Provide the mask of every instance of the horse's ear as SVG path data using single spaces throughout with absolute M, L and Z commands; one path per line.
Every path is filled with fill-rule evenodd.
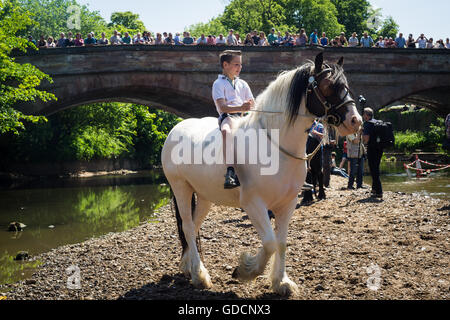
M 318 54 L 315 59 L 315 72 L 317 73 L 321 71 L 322 70 L 323 60 L 323 52 L 322 52 Z
M 344 63 L 344 57 L 342 56 L 337 63 L 337 65 L 341 66 L 342 67 Z

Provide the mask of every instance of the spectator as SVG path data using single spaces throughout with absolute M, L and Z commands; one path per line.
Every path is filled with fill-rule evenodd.
M 212 35 L 208 35 L 207 40 L 207 44 L 210 45 L 216 45 L 216 40 Z
M 344 140 L 343 145 L 343 150 L 342 159 L 339 166 L 339 169 L 343 169 L 344 166 L 348 159 L 348 155 L 347 140 Z M 347 172 L 350 172 L 350 163 L 348 163 L 348 168 Z
M 296 41 L 296 45 L 302 47 L 306 47 L 307 41 L 308 43 L 308 38 L 306 34 L 305 29 L 302 28 L 300 31 L 300 35 L 297 37 Z
M 372 178 L 372 197 L 381 198 L 383 197 L 382 185 L 380 179 L 380 172 L 379 168 L 381 160 L 383 153 L 383 149 L 379 145 L 376 140 L 374 129 L 374 124 L 378 121 L 374 119 L 374 114 L 372 108 L 365 108 L 363 114 L 364 123 L 363 128 L 363 136 L 362 136 L 364 144 L 367 146 L 367 154 L 369 167 Z
M 28 41 L 32 43 L 36 46 L 38 44 L 36 42 L 30 34 L 28 37 Z
M 254 44 L 254 42 L 250 33 L 248 33 L 244 42 L 244 45 L 247 46 L 253 46 Z
M 64 33 L 60 33 L 60 37 L 57 42 L 56 45 L 57 47 L 61 47 L 61 48 L 66 46 L 66 40 L 65 35 Z
M 275 29 L 273 28 L 272 27 L 271 32 L 268 37 L 268 41 L 271 46 L 278 46 L 279 44 L 277 36 L 275 34 Z
M 113 45 L 118 45 L 123 44 L 122 38 L 119 35 L 117 30 L 114 30 L 114 32 L 113 36 L 111 36 L 110 40 L 110 44 Z
M 425 34 L 421 34 L 421 35 L 416 41 L 418 44 L 420 49 L 424 49 L 426 48 L 428 39 L 423 35 Z
M 183 44 L 186 45 L 192 45 L 194 44 L 194 40 L 193 39 L 190 35 L 190 32 L 186 32 L 186 36 L 183 39 Z
M 201 34 L 201 36 L 197 41 L 197 45 L 205 45 L 207 44 L 207 40 L 204 34 Z
M 375 46 L 379 48 L 385 48 L 385 42 L 382 36 L 380 36 Z
M 264 32 L 260 32 L 260 37 L 259 35 L 260 39 L 258 45 L 259 46 L 269 46 L 269 43 L 266 37 L 265 38 L 265 34 Z
M 324 187 L 329 188 L 330 183 L 331 167 L 331 153 L 336 145 L 336 139 L 335 130 L 329 125 L 327 125 L 328 137 L 329 142 L 323 145 L 322 150 L 322 152 L 323 178 Z
M 277 34 L 277 38 L 279 45 L 282 44 L 283 40 L 283 38 L 280 31 L 278 31 Z
M 372 37 L 368 35 L 368 32 L 364 32 L 363 36 L 360 41 L 361 45 L 361 47 L 369 48 L 373 46 L 374 44 Z
M 399 33 L 399 36 L 395 39 L 395 43 L 397 48 L 405 48 L 406 44 L 406 41 L 404 37 L 403 38 L 403 33 Z
M 348 39 L 348 47 L 357 47 L 359 43 L 359 41 L 357 37 L 358 36 L 356 32 L 353 32 L 352 36 Z
M 167 32 L 163 32 L 163 41 L 165 41 L 165 40 L 168 36 Z
M 427 41 L 426 46 L 427 49 L 432 49 L 434 45 L 433 44 L 433 38 L 431 38 Z
M 341 32 L 339 39 L 340 45 L 343 47 L 348 46 L 348 42 L 344 32 Z
M 94 46 L 96 44 L 96 40 L 92 35 L 92 33 L 88 33 L 87 36 L 87 37 L 84 41 L 85 46 Z
M 240 34 L 239 33 L 235 33 L 235 36 L 237 41 L 237 45 L 241 45 L 242 43 L 242 39 L 241 41 Z
M 258 31 L 256 30 L 255 29 L 252 33 L 252 37 L 254 44 L 254 45 L 258 45 L 260 39 L 259 39 L 258 35 Z
M 90 32 L 92 37 L 95 41 L 97 44 L 97 38 L 96 40 L 95 35 L 93 31 Z
M 107 40 L 106 36 L 104 32 L 102 32 L 101 36 L 101 40 L 100 38 L 97 43 L 100 45 L 108 45 L 109 43 L 108 38 Z
M 313 33 L 310 36 L 310 45 L 317 45 L 319 44 L 318 39 L 318 32 L 316 28 Z
M 341 47 L 340 40 L 339 42 L 339 37 L 337 36 L 332 40 L 331 45 L 333 47 Z
M 133 44 L 137 45 L 138 44 L 144 44 L 144 39 L 142 37 L 140 32 L 139 31 L 133 39 Z
M 122 39 L 123 44 L 132 44 L 132 39 L 128 32 L 125 32 L 124 34 L 124 38 L 123 36 Z
M 385 40 L 385 47 L 388 48 L 396 48 L 396 44 L 392 37 L 389 37 L 388 41 L 386 42 Z
M 229 46 L 233 46 L 237 45 L 237 40 L 233 33 L 234 33 L 234 30 L 232 29 L 229 30 L 229 35 L 227 36 L 226 43 Z
M 55 42 L 54 41 L 53 37 L 49 36 L 51 37 L 48 37 L 47 42 L 47 48 L 55 48 L 56 46 Z
M 449 38 L 446 38 L 445 48 L 446 47 L 448 49 L 450 49 L 450 42 Z
M 75 46 L 75 38 L 74 40 L 72 32 L 68 32 L 68 34 L 66 40 L 66 44 L 65 42 L 66 47 L 71 47 Z
M 216 40 L 216 45 L 222 46 L 226 45 L 226 40 L 223 35 L 224 34 L 219 34 L 219 36 Z
M 75 46 L 84 46 L 84 40 L 82 38 L 80 33 L 77 33 L 76 35 L 75 42 Z
M 437 41 L 434 47 L 436 49 L 445 49 L 445 47 L 444 43 L 442 39 L 441 39 Z
M 158 33 L 156 34 L 155 45 L 163 45 L 164 43 L 164 39 L 163 41 L 161 33 Z M 185 41 L 186 37 L 185 39 L 182 41 Z
M 357 189 L 363 188 L 363 183 L 364 161 L 364 148 L 361 142 L 361 137 L 362 131 L 360 130 L 357 134 L 353 134 L 346 137 L 347 144 L 348 148 L 348 157 L 350 165 L 350 172 L 348 184 L 347 189 L 354 189 L 353 185 L 356 176 L 356 185 Z
M 285 36 L 283 39 L 283 45 L 286 46 L 293 46 L 294 44 L 294 40 L 290 34 L 290 33 L 286 31 Z
M 41 35 L 39 40 L 37 44 L 38 47 L 41 48 L 47 48 L 47 42 L 44 37 L 44 35 Z
M 412 34 L 409 34 L 407 42 L 407 48 L 416 48 L 416 40 L 415 42 L 414 38 Z
M 347 173 L 342 169 L 341 168 L 337 168 L 336 163 L 336 154 L 337 153 L 333 152 L 331 154 L 331 174 L 332 174 L 336 175 L 341 176 L 348 179 L 349 177 Z
M 173 45 L 175 44 L 172 33 L 169 33 L 167 37 L 165 38 L 164 43 L 166 45 Z
M 326 36 L 326 33 L 324 32 L 323 31 L 322 36 L 320 39 L 320 44 L 325 47 L 326 46 L 330 45 L 329 44 L 329 40 Z

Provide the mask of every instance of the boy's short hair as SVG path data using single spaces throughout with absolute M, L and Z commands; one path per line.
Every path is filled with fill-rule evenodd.
M 230 63 L 234 57 L 238 56 L 242 56 L 242 52 L 239 50 L 226 50 L 222 52 L 219 57 L 220 57 L 220 64 L 223 69 L 223 63 L 226 62 Z

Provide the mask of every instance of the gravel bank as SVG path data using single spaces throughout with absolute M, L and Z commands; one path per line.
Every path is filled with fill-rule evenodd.
M 369 199 L 368 190 L 346 191 L 341 190 L 346 181 L 333 175 L 331 189 L 327 190 L 327 199 L 296 210 L 289 229 L 287 257 L 287 273 L 299 286 L 300 294 L 288 299 L 450 299 L 450 253 L 449 230 L 450 202 L 441 200 L 398 193 L 386 192 L 383 201 Z M 202 247 L 205 266 L 209 270 L 214 287 L 209 290 L 199 290 L 194 288 L 178 269 L 181 250 L 176 229 L 176 221 L 169 205 L 159 210 L 159 223 L 146 222 L 135 228 L 122 233 L 113 233 L 81 243 L 61 247 L 35 257 L 43 263 L 28 280 L 0 287 L 0 295 L 6 295 L 8 299 L 281 299 L 271 291 L 264 275 L 252 282 L 244 283 L 232 279 L 231 275 L 242 251 L 255 253 L 261 243 L 247 216 L 238 209 L 214 206 L 202 227 Z M 67 289 L 67 269 L 72 264 L 80 269 L 81 289 Z M 368 288 L 367 283 L 377 285 L 377 280 L 370 282 L 379 272 L 379 289 L 375 291 Z

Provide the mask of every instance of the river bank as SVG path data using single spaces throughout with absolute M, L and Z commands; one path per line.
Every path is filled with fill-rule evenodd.
M 450 280 L 449 264 L 450 245 L 449 238 L 449 227 L 450 201 L 402 193 L 386 192 L 383 201 L 369 199 L 368 190 L 343 191 L 346 181 L 333 175 L 331 187 L 327 192 L 327 199 L 296 210 L 289 227 L 287 257 L 287 271 L 291 279 L 299 285 L 300 294 L 289 299 L 450 299 Z M 31 258 L 42 263 L 30 279 L 13 284 L 0 286 L 0 295 L 5 295 L 9 299 L 280 299 L 270 291 L 267 280 L 262 276 L 249 283 L 243 283 L 232 279 L 231 275 L 241 252 L 246 251 L 255 253 L 261 242 L 245 213 L 233 208 L 213 206 L 201 229 L 202 245 L 205 266 L 209 270 L 214 287 L 209 290 L 196 290 L 179 271 L 178 267 L 181 250 L 176 229 L 175 218 L 169 205 L 160 209 L 156 220 L 149 221 L 125 232 L 112 233 L 77 244 L 63 246 Z M 68 289 L 66 269 L 75 265 L 80 269 L 81 289 Z M 376 292 L 368 288 L 366 283 L 374 275 L 367 270 L 371 266 L 380 272 L 380 287 Z

